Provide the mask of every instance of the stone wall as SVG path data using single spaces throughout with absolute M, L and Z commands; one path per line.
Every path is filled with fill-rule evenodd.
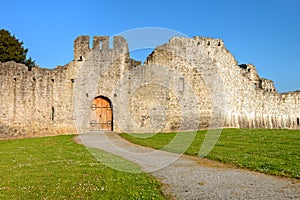
M 271 80 L 261 78 L 252 64 L 239 64 L 225 46 L 222 40 L 209 38 L 198 37 L 190 38 L 174 37 L 167 43 L 156 48 L 148 57 L 144 65 L 130 58 L 127 42 L 121 37 L 113 37 L 113 46 L 109 47 L 109 36 L 95 36 L 90 46 L 90 36 L 79 36 L 74 43 L 74 60 L 68 64 L 54 69 L 46 69 L 35 67 L 30 72 L 26 66 L 12 62 L 0 63 L 0 137 L 43 134 L 56 134 L 84 132 L 90 129 L 91 113 L 90 104 L 96 96 L 104 96 L 110 99 L 113 107 L 113 129 L 119 132 L 123 131 L 130 132 L 162 132 L 200 129 L 212 127 L 281 128 L 300 129 L 300 91 L 279 94 Z
M 70 77 L 69 66 L 59 67 L 52 70 L 35 67 L 30 71 L 29 71 L 27 66 L 13 62 L 7 62 L 5 63 L 0 63 L 0 86 L 1 90 L 0 95 L 0 129 L 1 137 L 7 135 L 14 136 L 44 134 L 72 133 L 76 132 L 73 123 L 73 114 L 72 91 L 73 84 Z

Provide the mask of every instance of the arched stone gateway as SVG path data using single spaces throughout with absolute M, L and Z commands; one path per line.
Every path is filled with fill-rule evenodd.
M 102 96 L 97 96 L 99 97 L 94 98 L 92 102 L 91 108 L 90 121 L 90 130 L 108 130 L 112 131 L 113 129 L 113 116 L 112 105 L 110 99 L 106 97 Z

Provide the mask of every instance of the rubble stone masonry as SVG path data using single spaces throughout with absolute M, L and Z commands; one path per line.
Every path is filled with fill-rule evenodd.
M 25 65 L 12 62 L 0 63 L 0 138 L 23 136 L 78 133 L 91 130 L 91 121 L 93 117 L 91 106 L 92 100 L 97 97 L 105 97 L 111 101 L 112 117 L 112 130 L 119 132 L 160 132 L 181 131 L 219 127 L 300 129 L 300 91 L 285 93 L 278 93 L 272 81 L 260 77 L 252 64 L 239 64 L 233 56 L 226 48 L 222 40 L 199 37 L 189 38 L 177 37 L 171 38 L 169 42 L 156 48 L 147 58 L 144 64 L 130 58 L 127 42 L 120 36 L 114 36 L 112 47 L 107 36 L 95 36 L 90 46 L 90 36 L 79 36 L 74 43 L 74 60 L 64 66 L 59 66 L 54 69 L 46 69 L 36 66 L 30 72 Z

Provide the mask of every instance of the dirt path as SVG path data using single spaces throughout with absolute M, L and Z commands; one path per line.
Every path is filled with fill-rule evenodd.
M 145 172 L 150 173 L 157 178 L 163 183 L 163 190 L 167 196 L 177 199 L 300 199 L 300 181 L 292 179 L 274 177 L 250 171 L 240 169 L 236 169 L 226 165 L 216 162 L 189 156 L 182 156 L 175 154 L 143 147 L 130 143 L 114 133 L 95 132 L 91 132 L 78 136 L 78 140 L 86 146 L 91 147 L 98 148 L 111 153 L 118 155 L 139 165 Z M 134 169 L 126 169 L 135 173 Z M 117 169 L 119 166 L 112 166 Z

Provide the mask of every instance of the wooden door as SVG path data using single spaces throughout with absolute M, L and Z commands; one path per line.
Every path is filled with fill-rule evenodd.
M 102 97 L 98 97 L 94 99 L 91 107 L 92 111 L 92 118 L 90 123 L 91 127 L 91 130 L 112 130 L 112 111 L 111 104 L 109 100 L 109 99 Z

